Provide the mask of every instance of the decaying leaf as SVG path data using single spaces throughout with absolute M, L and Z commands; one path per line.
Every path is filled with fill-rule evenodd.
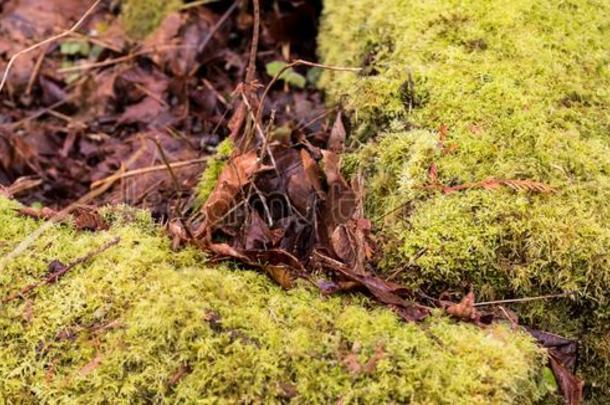
M 369 374 L 373 374 L 376 370 L 378 362 L 385 356 L 385 352 L 383 347 L 382 345 L 378 345 L 375 350 L 374 354 L 372 356 L 363 367 L 363 369 L 364 373 Z
M 103 359 L 103 355 L 102 354 L 98 352 L 94 358 L 84 366 L 80 369 L 79 374 L 82 376 L 86 376 L 88 375 L 97 369 L 100 365 Z
M 80 206 L 75 208 L 72 212 L 76 229 L 80 230 L 95 231 L 105 230 L 109 228 L 109 226 L 99 213 L 94 207 Z
M 446 310 L 447 313 L 457 318 L 468 321 L 477 321 L 480 316 L 478 310 L 474 307 L 475 299 L 474 293 L 471 291 L 464 296 L 464 298 L 458 303 L 452 304 L 447 307 Z
M 350 374 L 355 375 L 359 375 L 362 371 L 362 367 L 358 359 L 358 355 L 356 353 L 350 352 L 342 359 L 342 364 L 346 367 Z
M 185 377 L 190 373 L 192 372 L 192 368 L 187 364 L 181 364 L 179 368 L 172 374 L 168 380 L 168 386 L 172 387 L 177 384 Z
M 208 198 L 203 210 L 206 217 L 206 226 L 214 224 L 219 220 L 231 209 L 242 187 L 249 183 L 255 172 L 260 169 L 260 165 L 256 151 L 250 151 L 230 158 L 219 178 L 216 187 Z
M 342 114 L 338 113 L 334 124 L 331 130 L 330 136 L 328 142 L 328 149 L 335 153 L 341 153 L 343 150 L 346 137 L 346 131 L 342 119 Z
M 554 375 L 557 382 L 567 404 L 570 405 L 578 405 L 582 403 L 583 399 L 583 392 L 584 382 L 567 369 L 561 362 L 552 348 L 549 352 L 549 362 Z
M 293 287 L 293 279 L 294 277 L 290 270 L 284 265 L 263 265 L 263 269 L 271 276 L 271 278 L 284 288 L 289 289 Z

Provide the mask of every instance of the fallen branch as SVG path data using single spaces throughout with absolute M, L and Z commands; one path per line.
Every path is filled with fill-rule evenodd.
M 64 265 L 58 261 L 54 261 L 49 265 L 49 269 L 58 268 L 46 277 L 44 280 L 29 285 L 18 292 L 11 295 L 3 300 L 2 303 L 5 304 L 14 300 L 25 297 L 29 293 L 40 286 L 55 283 L 69 271 L 76 266 L 88 261 L 95 256 L 105 251 L 111 247 L 118 244 L 120 240 L 120 237 L 116 237 L 95 250 L 77 259 L 68 265 Z
M 35 44 L 29 47 L 19 51 L 10 58 L 0 83 L 0 93 L 2 92 L 7 80 L 11 69 L 15 62 L 19 57 L 40 47 L 51 43 L 67 36 L 75 32 L 92 13 L 102 0 L 96 0 L 76 23 L 69 29 Z

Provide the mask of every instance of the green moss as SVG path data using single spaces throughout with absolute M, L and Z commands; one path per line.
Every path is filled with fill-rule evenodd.
M 391 311 L 373 305 L 361 296 L 321 299 L 318 292 L 304 286 L 286 292 L 260 273 L 221 266 L 210 267 L 199 252 L 189 249 L 175 254 L 145 213 L 138 211 L 112 209 L 104 214 L 114 224 L 107 232 L 79 233 L 66 226 L 56 226 L 39 238 L 27 252 L 15 258 L 0 273 L 0 293 L 3 298 L 44 276 L 49 262 L 55 259 L 68 263 L 119 235 L 120 243 L 85 264 L 75 267 L 56 284 L 40 287 L 31 297 L 0 306 L 0 402 L 15 403 L 61 402 L 201 402 L 281 402 L 288 392 L 296 395 L 293 400 L 300 403 L 326 403 L 342 399 L 346 402 L 489 403 L 532 403 L 544 393 L 543 354 L 527 336 L 500 324 L 483 330 L 435 316 L 422 325 L 401 323 Z M 0 198 L 0 255 L 5 254 L 40 225 L 36 221 L 14 216 L 14 204 Z M 371 373 L 350 374 L 345 358 L 351 351 L 363 366 L 378 351 L 384 353 Z
M 155 30 L 168 14 L 177 10 L 182 4 L 182 0 L 121 0 L 121 15 L 122 23 L 127 33 L 135 39 L 141 39 Z
M 219 144 L 215 155 L 209 159 L 208 159 L 206 167 L 196 188 L 197 202 L 200 206 L 204 204 L 215 187 L 218 179 L 225 166 L 227 160 L 230 156 L 233 150 L 233 144 L 231 140 L 227 138 Z
M 588 382 L 588 395 L 606 403 L 610 395 L 610 226 L 610 108 L 610 3 L 595 0 L 490 2 L 482 0 L 431 2 L 388 0 L 366 0 L 349 3 L 327 0 L 319 43 L 323 63 L 366 67 L 363 75 L 327 72 L 321 81 L 332 98 L 349 108 L 363 139 L 374 139 L 346 159 L 352 171 L 359 167 L 368 175 L 368 210 L 387 240 L 384 270 L 398 272 L 404 282 L 435 292 L 464 288 L 471 282 L 481 299 L 498 299 L 573 291 L 575 298 L 514 306 L 526 321 L 583 340 L 582 371 Z M 437 166 L 439 181 L 451 186 L 490 178 L 529 179 L 545 183 L 559 190 L 555 194 L 539 195 L 501 190 L 487 191 L 473 190 L 447 195 L 423 190 L 432 162 Z M 446 142 L 458 148 L 445 154 L 433 145 L 439 141 L 437 130 L 443 124 L 450 128 Z M 388 216 L 382 215 L 398 207 L 405 207 Z

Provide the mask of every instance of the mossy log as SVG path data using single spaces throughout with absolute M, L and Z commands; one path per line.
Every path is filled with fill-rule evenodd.
M 437 315 L 420 325 L 401 323 L 394 314 L 361 296 L 323 298 L 311 287 L 301 286 L 286 292 L 261 273 L 219 265 L 206 264 L 202 253 L 196 250 L 170 251 L 170 243 L 144 212 L 117 208 L 104 211 L 104 217 L 113 224 L 109 230 L 92 233 L 75 231 L 68 225 L 56 225 L 37 239 L 31 247 L 0 270 L 0 291 L 3 299 L 47 275 L 49 263 L 55 259 L 67 264 L 118 236 L 121 242 L 71 270 L 55 283 L 41 286 L 23 298 L 0 305 L 0 403 L 99 403 L 224 402 L 267 403 L 271 402 L 326 403 L 341 400 L 345 403 L 411 402 L 416 403 L 532 403 L 546 392 L 543 371 L 544 354 L 527 335 L 500 324 L 483 329 L 467 324 L 457 324 Z M 40 226 L 40 222 L 15 215 L 16 204 L 0 198 L 0 258 Z
M 343 104 L 351 113 L 359 141 L 369 141 L 344 160 L 347 171 L 363 171 L 368 183 L 368 215 L 376 220 L 386 243 L 382 267 L 412 286 L 436 293 L 449 289 L 460 291 L 472 285 L 480 300 L 527 297 L 558 293 L 573 293 L 573 297 L 515 305 L 523 321 L 582 341 L 580 372 L 588 382 L 586 396 L 607 403 L 610 396 L 610 164 L 610 2 L 593 0 L 537 1 L 520 0 L 508 2 L 477 0 L 437 2 L 392 0 L 326 1 L 319 45 L 323 63 L 363 67 L 362 75 L 326 71 L 321 83 L 334 100 Z M 502 187 L 491 190 L 473 189 L 447 194 L 426 187 L 436 181 L 449 187 L 470 184 L 493 178 L 533 182 L 553 188 L 555 192 L 517 191 Z

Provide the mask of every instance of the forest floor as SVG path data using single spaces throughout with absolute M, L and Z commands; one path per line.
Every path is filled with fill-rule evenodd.
M 30 233 L 15 246 L 4 250 L 3 266 L 34 245 L 37 232 L 26 217 L 47 223 L 70 222 L 81 232 L 103 232 L 114 222 L 101 207 L 124 204 L 148 211 L 157 223 L 163 226 L 177 256 L 186 245 L 206 252 L 213 262 L 232 260 L 250 268 L 258 268 L 286 290 L 305 280 L 325 295 L 359 292 L 388 308 L 405 321 L 422 321 L 440 311 L 456 320 L 480 328 L 495 328 L 500 321 L 519 329 L 515 315 L 500 306 L 487 311 L 475 305 L 474 291 L 430 297 L 390 280 L 375 269 L 380 255 L 372 221 L 366 218 L 364 204 L 365 185 L 361 173 L 346 179 L 340 161 L 353 130 L 349 117 L 337 107 L 327 105 L 317 83 L 323 71 L 355 75 L 363 70 L 358 66 L 330 66 L 317 63 L 317 35 L 322 3 L 282 0 L 252 8 L 239 1 L 174 4 L 163 2 L 52 0 L 10 0 L 0 5 L 0 49 L 7 75 L 0 92 L 0 195 L 24 204 L 14 209 L 20 217 L 16 226 Z M 539 346 L 548 349 L 550 379 L 571 404 L 581 402 L 583 382 L 573 375 L 576 342 L 532 329 L 527 329 Z M 43 279 L 16 289 L 2 299 L 3 305 L 24 299 L 41 286 L 55 283 L 73 268 L 120 242 L 114 239 L 69 264 L 52 260 Z M 82 378 L 98 368 L 104 356 L 95 348 L 92 359 L 79 369 Z M 348 360 L 347 368 L 365 374 L 376 367 L 375 353 L 366 365 Z M 176 362 L 174 386 L 193 371 L 192 364 Z M 291 383 L 278 388 L 279 397 L 294 398 L 296 388 Z M 218 327 L 213 311 L 207 320 L 213 329 Z M 133 322 L 142 322 L 142 313 L 135 313 Z M 25 53 L 18 53 L 36 43 L 41 45 Z M 151 254 L 145 244 L 139 254 Z M 141 239 L 149 237 L 134 230 Z M 61 234 L 68 242 L 72 236 Z

